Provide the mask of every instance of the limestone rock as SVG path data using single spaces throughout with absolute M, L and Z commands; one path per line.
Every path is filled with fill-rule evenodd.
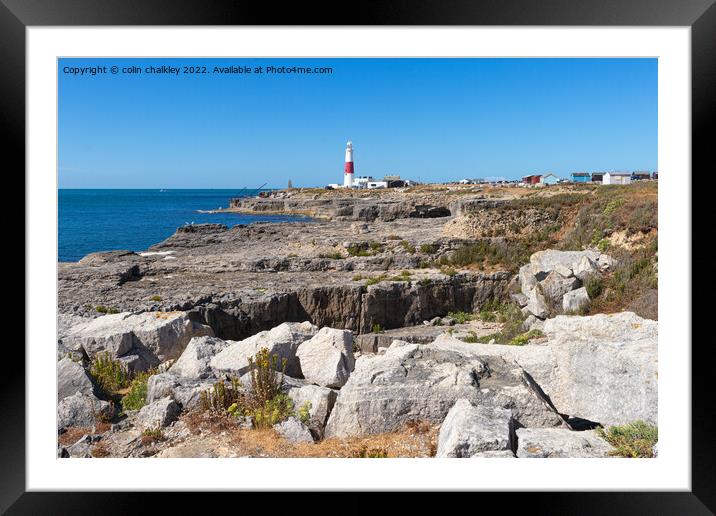
M 573 269 L 576 275 L 575 266 L 585 257 L 593 261 L 597 261 L 600 256 L 599 252 L 590 250 L 580 251 L 560 251 L 551 249 L 534 253 L 530 258 L 531 271 L 535 276 L 538 281 L 543 280 L 551 271 L 555 271 L 557 266 Z
M 58 406 L 58 428 L 64 428 L 72 426 L 91 427 L 100 419 L 110 419 L 114 413 L 110 403 L 96 398 L 95 396 L 78 392 L 59 401 Z
M 512 293 L 511 296 L 512 301 L 516 303 L 519 307 L 523 307 L 527 305 L 529 298 L 525 295 L 522 293 Z
M 586 317 L 570 316 L 560 316 L 546 321 L 544 331 L 548 337 L 548 346 L 553 350 L 556 364 L 556 377 L 551 385 L 542 386 L 560 412 L 606 425 L 621 425 L 640 419 L 656 424 L 657 420 L 658 325 L 656 321 L 641 318 L 629 311 L 616 314 L 600 314 Z
M 589 306 L 590 300 L 585 286 L 569 292 L 565 293 L 562 299 L 562 308 L 565 313 L 577 313 Z
M 78 392 L 83 394 L 92 395 L 97 394 L 98 389 L 82 365 L 68 358 L 63 358 L 57 364 L 58 390 L 58 401 L 74 394 Z
M 546 297 L 541 293 L 539 288 L 537 287 L 531 290 L 527 306 L 526 307 L 531 314 L 542 319 L 546 318 L 549 314 L 549 309 Z
M 178 403 L 184 410 L 188 411 L 198 407 L 200 403 L 200 397 L 202 392 L 210 389 L 218 379 L 211 377 L 203 379 L 197 379 L 181 377 L 169 372 L 165 372 L 150 377 L 147 383 L 147 403 L 151 403 L 163 399 L 161 398 L 169 397 Z
M 318 328 L 309 322 L 296 323 L 292 322 L 281 324 L 268 331 L 261 332 L 241 341 L 228 341 L 229 345 L 211 359 L 209 365 L 216 374 L 227 373 L 241 375 L 249 371 L 249 358 L 253 358 L 262 348 L 267 348 L 270 354 L 278 356 L 278 365 L 280 366 L 282 360 L 287 359 L 286 374 L 290 376 L 298 377 L 302 376 L 300 364 L 296 356 L 296 352 L 300 344 L 316 335 Z
M 181 408 L 171 397 L 166 397 L 143 406 L 136 415 L 135 426 L 141 430 L 161 428 L 166 426 L 175 421 L 181 412 Z
M 558 428 L 521 428 L 516 431 L 517 437 L 517 458 L 576 458 L 607 457 L 614 448 L 599 436 L 594 430 L 576 432 L 571 430 Z
M 307 403 L 311 405 L 308 411 L 309 416 L 308 427 L 318 435 L 322 435 L 329 415 L 334 405 L 338 394 L 335 390 L 325 387 L 314 385 L 303 385 L 289 388 L 287 394 L 293 401 L 295 410 L 298 411 Z
M 448 413 L 440 428 L 436 457 L 471 457 L 477 453 L 492 451 L 511 450 L 512 446 L 512 436 L 514 432 L 511 410 L 485 406 L 476 407 L 465 399 L 459 399 Z
M 193 336 L 213 335 L 211 328 L 191 321 L 184 312 L 148 312 L 136 314 L 126 312 L 124 313 L 104 315 L 72 329 L 62 342 L 71 349 L 82 349 L 90 359 L 100 353 L 109 353 L 112 358 L 135 354 L 137 349 L 146 351 L 153 359 L 155 365 L 168 360 L 177 358 L 182 352 Z
M 541 292 L 545 297 L 549 301 L 553 304 L 557 305 L 561 304 L 562 299 L 565 294 L 581 286 L 581 282 L 576 277 L 566 277 L 555 271 L 551 271 L 547 275 L 540 283 L 541 288 Z
M 516 458 L 514 453 L 510 450 L 498 450 L 496 451 L 490 451 L 478 452 L 471 456 L 472 459 L 479 458 Z
M 561 275 L 562 277 L 567 278 L 573 276 L 573 272 L 572 268 L 564 265 L 560 263 L 559 263 L 555 265 L 554 271 Z
M 72 445 L 66 448 L 66 450 L 70 458 L 91 458 L 90 448 L 94 441 L 91 435 L 84 435 L 76 442 Z
M 172 366 L 167 371 L 181 377 L 193 378 L 197 379 L 204 378 L 214 375 L 208 363 L 214 356 L 227 347 L 229 343 L 221 339 L 214 337 L 202 336 L 204 337 L 196 337 L 191 340 L 182 354 Z
M 355 362 L 352 347 L 352 332 L 345 330 L 340 330 L 329 328 L 322 328 L 314 337 L 300 345 L 296 354 L 300 362 L 300 366 L 304 376 L 307 380 L 326 387 L 339 388 L 345 384 L 354 368 Z
M 313 438 L 308 427 L 296 418 L 290 417 L 285 421 L 277 424 L 273 427 L 279 435 L 280 435 L 285 439 L 291 442 L 296 443 L 313 442 Z
M 593 261 L 588 256 L 584 256 L 574 265 L 573 272 L 576 277 L 583 281 L 588 277 L 593 274 L 597 272 L 597 267 Z
M 522 266 L 519 270 L 519 277 L 521 288 L 521 293 L 528 298 L 529 298 L 531 292 L 536 285 L 537 281 L 533 272 L 530 263 Z
M 518 365 L 497 357 L 483 357 L 438 348 L 432 345 L 409 344 L 396 341 L 381 355 L 363 355 L 356 363 L 356 368 L 340 391 L 326 427 L 326 437 L 344 437 L 389 432 L 399 428 L 410 420 L 423 420 L 433 423 L 440 423 L 457 400 L 463 398 L 480 407 L 511 409 L 513 418 L 521 424 L 537 426 L 557 426 L 565 423 Z

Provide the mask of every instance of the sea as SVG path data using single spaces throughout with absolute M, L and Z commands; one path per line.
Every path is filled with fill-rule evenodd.
M 232 213 L 208 213 L 208 211 L 227 207 L 230 199 L 257 195 L 258 191 L 240 189 L 58 189 L 58 261 L 63 262 L 75 262 L 91 252 L 118 250 L 142 251 L 172 235 L 177 228 L 186 224 L 219 223 L 229 226 L 259 222 L 307 221 L 307 217 L 283 215 L 251 215 Z

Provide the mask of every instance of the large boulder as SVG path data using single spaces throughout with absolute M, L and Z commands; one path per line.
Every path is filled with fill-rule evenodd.
M 529 297 L 531 292 L 534 288 L 537 282 L 537 281 L 533 272 L 530 264 L 526 264 L 520 267 L 518 276 L 520 282 L 521 292 L 524 296 Z
M 614 448 L 592 430 L 578 432 L 566 429 L 556 428 L 521 428 L 516 431 L 517 439 L 517 458 L 580 458 L 607 457 Z
M 585 257 L 594 262 L 598 261 L 600 257 L 600 252 L 591 250 L 577 251 L 561 251 L 552 249 L 537 252 L 531 255 L 530 260 L 530 268 L 537 281 L 542 281 L 550 272 L 555 271 L 558 266 L 570 269 L 576 273 L 575 269 L 579 269 L 578 265 L 582 260 Z
M 304 377 L 309 381 L 325 387 L 340 388 L 346 383 L 355 366 L 355 359 L 353 353 L 353 340 L 351 331 L 329 328 L 323 328 L 313 337 L 300 345 L 296 354 L 300 362 L 300 366 Z
M 58 406 L 58 428 L 66 428 L 71 426 L 86 427 L 90 427 L 102 420 L 109 420 L 113 415 L 113 409 L 110 403 L 99 399 L 92 395 L 85 394 L 80 391 L 59 401 Z
M 585 286 L 569 292 L 565 293 L 562 299 L 562 308 L 565 313 L 578 313 L 588 307 L 590 303 L 590 299 Z
M 639 419 L 657 424 L 658 323 L 638 316 L 628 311 L 615 314 L 600 314 L 586 317 L 562 316 L 547 320 L 543 330 L 548 337 L 548 344 L 555 356 L 555 378 L 551 385 L 542 385 L 560 412 L 606 425 L 622 425 Z
M 199 379 L 213 376 L 213 372 L 209 364 L 212 358 L 228 346 L 228 342 L 215 337 L 205 336 L 192 338 L 182 354 L 167 371 L 181 377 Z
M 171 397 L 166 397 L 150 403 L 141 408 L 135 417 L 135 426 L 141 430 L 154 429 L 168 426 L 171 422 L 175 421 L 181 412 L 181 407 Z
M 463 398 L 477 406 L 510 409 L 514 420 L 525 426 L 557 426 L 565 423 L 533 382 L 516 363 L 496 357 L 479 357 L 436 348 L 431 345 L 408 344 L 395 341 L 383 355 L 363 355 L 356 362 L 356 366 L 347 383 L 341 388 L 326 427 L 326 437 L 346 437 L 395 431 L 411 420 L 422 420 L 440 424 L 457 400 Z
M 147 384 L 147 403 L 151 403 L 162 399 L 168 397 L 175 401 L 186 411 L 192 410 L 200 406 L 201 398 L 201 393 L 210 389 L 218 379 L 211 377 L 200 379 L 181 377 L 175 374 L 168 372 L 159 374 L 149 377 Z
M 528 299 L 528 303 L 526 306 L 527 311 L 537 317 L 543 319 L 549 315 L 549 306 L 547 298 L 542 293 L 539 287 L 531 289 Z
M 196 336 L 213 335 L 211 328 L 191 321 L 185 312 L 148 312 L 136 314 L 127 312 L 99 317 L 72 329 L 63 340 L 63 344 L 70 349 L 77 350 L 81 349 L 90 359 L 101 353 L 107 353 L 113 358 L 136 355 L 142 359 L 135 362 L 140 367 L 151 367 L 168 360 L 178 358 L 184 350 L 191 339 Z
M 68 358 L 63 358 L 57 362 L 58 394 L 58 401 L 79 392 L 88 395 L 94 395 L 98 394 L 98 388 L 81 364 Z
M 294 322 L 287 322 L 267 331 L 263 331 L 241 341 L 228 341 L 229 345 L 210 360 L 209 365 L 216 374 L 228 373 L 239 376 L 249 371 L 249 359 L 254 357 L 262 348 L 267 348 L 270 354 L 278 356 L 278 366 L 280 367 L 282 360 L 286 359 L 286 368 L 285 373 L 290 376 L 298 377 L 302 375 L 299 361 L 296 356 L 296 352 L 300 344 L 316 335 L 318 328 L 309 322 L 298 323 Z
M 277 433 L 287 440 L 294 443 L 308 443 L 313 442 L 313 437 L 308 427 L 296 418 L 291 417 L 286 420 L 273 426 Z
M 581 282 L 573 276 L 565 277 L 557 271 L 550 271 L 547 275 L 540 283 L 542 293 L 548 301 L 557 306 L 561 305 L 562 298 L 567 293 L 581 286 Z
M 466 399 L 459 399 L 450 410 L 441 425 L 436 456 L 441 457 L 471 457 L 478 453 L 489 451 L 511 450 L 514 431 L 511 410 L 487 406 L 475 406 Z
M 430 346 L 472 357 L 498 356 L 518 364 L 530 375 L 561 414 L 607 425 L 621 425 L 640 419 L 656 424 L 657 415 L 657 344 L 658 322 L 641 318 L 630 312 L 613 314 L 600 314 L 592 316 L 558 316 L 545 322 L 543 330 L 547 336 L 547 341 L 538 345 L 514 346 L 494 344 L 466 343 L 446 334 L 439 336 Z
M 287 393 L 293 402 L 296 412 L 307 406 L 309 418 L 306 424 L 317 436 L 322 436 L 328 418 L 337 397 L 337 391 L 326 387 L 309 384 L 307 385 L 289 386 Z

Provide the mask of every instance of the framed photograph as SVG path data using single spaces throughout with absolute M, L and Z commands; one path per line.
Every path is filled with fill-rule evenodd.
M 349 21 L 314 7 L 272 12 L 232 3 L 179 2 L 170 9 L 116 2 L 2 2 L 2 111 L 8 123 L 6 140 L 25 173 L 26 283 L 25 350 L 11 349 L 4 393 L 3 472 L 0 507 L 10 513 L 124 511 L 123 491 L 430 491 L 531 492 L 518 499 L 534 512 L 589 514 L 651 512 L 712 514 L 714 476 L 705 407 L 711 407 L 703 347 L 692 346 L 691 299 L 692 170 L 706 159 L 716 73 L 716 9 L 711 1 L 513 3 L 487 7 L 469 2 L 368 5 Z

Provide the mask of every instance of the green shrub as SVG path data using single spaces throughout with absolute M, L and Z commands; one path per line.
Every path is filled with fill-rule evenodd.
M 357 274 L 352 277 L 352 281 L 360 281 L 364 278 L 363 277 L 361 274 Z
M 586 278 L 585 277 L 584 286 L 590 299 L 592 300 L 598 297 L 602 292 L 604 288 L 604 284 L 603 280 L 600 276 L 596 275 L 591 275 Z
M 511 345 L 522 346 L 528 343 L 531 339 L 544 336 L 543 332 L 539 330 L 531 330 L 528 332 L 524 333 L 512 338 L 509 343 Z
M 155 428 L 148 428 L 143 430 L 141 435 L 148 438 L 152 440 L 164 440 L 164 435 L 160 426 Z
M 147 372 L 141 372 L 136 374 L 129 385 L 129 392 L 122 398 L 121 402 L 123 410 L 139 410 L 146 404 L 147 388 L 148 379 L 157 371 L 149 371 Z
M 203 410 L 223 414 L 227 413 L 228 409 L 234 404 L 241 405 L 244 401 L 243 390 L 239 379 L 233 376 L 229 381 L 228 388 L 226 383 L 223 379 L 216 382 L 213 387 L 200 393 L 200 405 Z
M 378 275 L 380 276 L 376 276 L 369 278 L 366 279 L 364 285 L 368 286 L 380 283 L 386 279 L 386 275 Z
M 270 354 L 267 348 L 261 348 L 255 357 L 249 359 L 250 374 L 251 382 L 250 395 L 254 404 L 259 405 L 274 398 L 280 393 L 284 379 L 284 373 L 287 362 L 285 358 L 281 361 L 280 372 L 278 366 L 278 355 L 274 354 Z
M 640 420 L 620 426 L 614 426 L 610 427 L 606 430 L 600 426 L 597 430 L 599 435 L 616 448 L 611 454 L 617 456 L 632 458 L 648 458 L 653 457 L 653 447 L 658 440 L 658 431 L 657 427 Z
M 403 239 L 400 243 L 404 250 L 409 254 L 414 254 L 416 251 L 416 247 L 409 242 Z
M 474 314 L 462 311 L 455 312 L 448 312 L 447 316 L 455 320 L 456 324 L 463 324 L 469 321 L 474 319 Z
M 158 302 L 162 301 L 162 297 L 158 295 L 155 295 L 148 298 L 152 301 Z
M 426 254 L 435 254 L 438 250 L 438 246 L 434 244 L 421 244 L 419 248 L 420 252 Z
M 383 333 L 384 331 L 384 329 L 381 324 L 375 323 L 377 324 L 373 324 L 372 329 L 372 333 Z
M 442 274 L 452 277 L 452 276 L 456 275 L 457 271 L 454 267 L 443 266 L 440 270 Z
M 379 243 L 375 242 L 371 242 L 367 244 L 352 244 L 347 248 L 347 252 L 352 256 L 357 257 L 362 257 L 373 256 L 383 251 L 383 245 Z
M 275 395 L 272 399 L 267 400 L 253 411 L 253 419 L 257 428 L 268 428 L 287 419 L 294 414 L 293 410 L 294 406 L 290 397 L 284 393 L 280 393 Z
M 308 424 L 310 417 L 310 410 L 312 407 L 311 401 L 305 401 L 301 406 L 298 411 L 298 416 L 300 421 L 305 424 Z
M 340 260 L 345 258 L 340 251 L 335 251 L 335 252 L 319 254 L 319 258 L 330 259 Z
M 476 343 L 481 342 L 477 335 L 474 331 L 470 331 L 469 334 L 461 339 L 463 342 L 470 343 Z
M 100 313 L 109 314 L 115 314 L 120 312 L 116 308 L 103 306 L 104 305 L 100 305 L 95 307 L 95 310 Z
M 98 385 L 107 393 L 114 393 L 129 386 L 130 378 L 130 374 L 126 366 L 118 360 L 112 358 L 109 353 L 100 353 L 94 357 L 90 365 L 90 374 Z

